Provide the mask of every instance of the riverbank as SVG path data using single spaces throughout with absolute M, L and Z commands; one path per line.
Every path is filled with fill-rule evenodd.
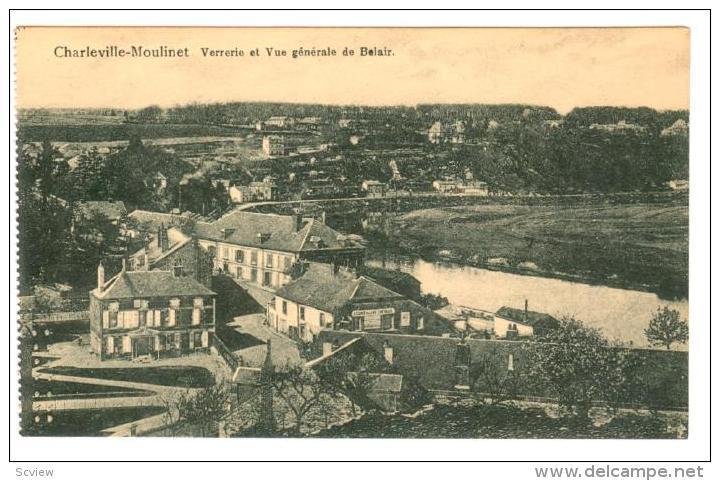
M 687 298 L 688 248 L 688 204 L 673 202 L 662 204 L 555 206 L 488 205 L 424 209 L 388 217 L 386 226 L 380 231 L 364 232 L 374 258 L 404 256 L 435 262 L 445 262 L 497 271 L 650 292 L 668 300 Z

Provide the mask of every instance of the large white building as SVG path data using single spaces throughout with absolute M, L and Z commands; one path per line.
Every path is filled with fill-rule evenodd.
M 454 328 L 438 315 L 402 295 L 387 288 L 367 276 L 357 274 L 354 270 L 329 264 L 313 263 L 303 263 L 296 278 L 287 285 L 277 290 L 274 297 L 267 306 L 267 319 L 271 327 L 294 338 L 310 342 L 323 329 L 340 329 L 356 331 L 379 331 L 437 335 L 453 332 Z
M 317 219 L 304 219 L 298 215 L 292 216 L 236 211 L 212 223 L 198 222 L 194 229 L 200 246 L 209 252 L 214 258 L 214 267 L 234 277 L 273 289 L 284 285 L 289 282 L 293 265 L 299 260 L 308 260 L 354 267 L 362 264 L 364 251 L 363 247 L 347 238 Z
M 280 156 L 285 155 L 285 145 L 283 137 L 275 135 L 269 135 L 263 137 L 262 142 L 262 149 L 264 154 L 271 157 L 276 156 Z

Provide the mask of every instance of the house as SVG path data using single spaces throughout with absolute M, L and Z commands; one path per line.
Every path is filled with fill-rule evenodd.
M 391 363 L 386 360 L 383 353 L 377 352 L 361 337 L 356 337 L 341 345 L 326 341 L 322 343 L 322 354 L 306 363 L 305 367 L 312 370 L 322 379 L 327 379 L 331 383 L 336 383 L 343 378 L 348 381 L 346 385 L 355 387 L 343 391 L 356 404 L 365 410 L 378 409 L 387 412 L 396 412 L 401 411 L 414 412 L 427 401 L 427 392 L 420 386 L 395 371 Z
M 319 128 L 322 123 L 322 118 L 314 116 L 316 117 L 305 117 L 298 120 L 295 124 L 296 128 L 303 130 L 310 131 L 315 131 Z
M 450 132 L 450 143 L 460 144 L 465 143 L 466 136 L 465 135 L 466 129 L 466 125 L 464 121 L 459 120 L 459 121 L 454 122 Z
M 364 180 L 361 185 L 361 190 L 365 192 L 368 197 L 382 197 L 388 189 L 387 184 L 381 182 L 376 180 Z
M 667 127 L 662 130 L 660 135 L 663 137 L 672 136 L 684 136 L 688 135 L 689 129 L 688 123 L 683 119 L 677 119 L 671 126 Z
M 391 270 L 368 266 L 359 267 L 358 272 L 368 277 L 381 285 L 410 299 L 418 300 L 421 296 L 421 282 L 416 278 L 410 274 L 399 270 Z
M 255 201 L 272 200 L 276 199 L 278 194 L 277 184 L 270 181 L 263 181 L 261 182 L 251 182 L 248 186 L 238 185 L 229 187 L 228 192 L 230 198 L 233 203 L 242 203 Z
M 206 251 L 200 247 L 197 238 L 186 234 L 178 227 L 168 228 L 162 225 L 155 234 L 148 236 L 145 245 L 128 257 L 128 269 L 132 271 L 145 270 L 170 270 L 177 266 L 181 266 L 185 273 L 204 285 L 210 286 L 213 268 L 212 259 Z
M 495 340 L 463 339 L 446 337 L 376 332 L 351 332 L 327 329 L 320 332 L 313 343 L 316 351 L 327 343 L 342 345 L 354 339 L 362 339 L 370 349 L 381 355 L 393 368 L 395 373 L 402 375 L 404 380 L 414 380 L 425 389 L 432 391 L 466 391 L 474 384 L 478 363 L 491 357 L 494 368 L 509 371 L 522 369 L 525 343 Z
M 555 317 L 545 313 L 528 310 L 528 303 L 526 299 L 524 309 L 513 308 L 508 306 L 501 307 L 496 313 L 496 315 L 511 322 L 524 324 L 532 327 L 535 335 L 542 335 L 553 329 L 558 328 L 559 322 Z
M 115 358 L 135 358 L 139 356 L 148 356 L 152 358 L 175 356 L 192 352 L 209 350 L 215 330 L 215 293 L 192 277 L 185 274 L 181 266 L 176 266 L 172 270 L 126 271 L 124 267 L 119 274 L 105 282 L 104 266 L 100 264 L 97 271 L 97 286 L 90 294 L 90 338 L 91 350 L 103 360 Z
M 433 181 L 432 185 L 433 189 L 439 192 L 444 193 L 455 193 L 462 192 L 464 189 L 462 182 L 455 180 L 441 179 Z
M 452 143 L 460 144 L 465 142 L 466 123 L 459 119 L 448 126 L 439 121 L 434 122 L 428 130 L 428 139 L 430 143 L 437 144 L 449 142 Z
M 255 200 L 273 200 L 277 198 L 277 185 L 273 182 L 265 181 L 260 182 L 251 182 L 249 185 L 250 192 L 254 199 Z
M 228 192 L 231 202 L 236 203 L 243 203 L 250 202 L 254 200 L 249 186 L 243 185 L 236 185 L 229 187 Z
M 674 179 L 669 181 L 664 184 L 672 190 L 677 191 L 689 191 L 689 180 Z
M 328 343 L 332 346 L 342 346 L 355 339 L 362 339 L 367 347 L 385 359 L 392 367 L 392 372 L 403 376 L 403 384 L 415 382 L 431 394 L 447 395 L 449 391 L 457 395 L 462 395 L 472 389 L 477 393 L 486 393 L 483 381 L 494 378 L 501 379 L 511 375 L 520 380 L 517 395 L 522 396 L 552 396 L 543 384 L 523 380 L 534 350 L 544 348 L 542 342 L 525 342 L 477 339 L 464 339 L 379 332 L 354 332 L 324 329 L 316 337 L 312 346 L 312 352 L 320 353 Z M 669 406 L 687 406 L 687 353 L 659 350 L 637 349 L 622 349 L 634 360 L 628 365 L 637 366 L 638 371 L 629 374 L 646 383 L 629 398 L 628 403 L 640 402 L 646 388 L 663 386 L 671 400 Z
M 324 328 L 366 331 L 410 332 L 431 335 L 445 334 L 455 332 L 451 325 L 431 311 L 399 294 L 382 286 L 368 277 L 358 274 L 350 269 L 329 264 L 313 263 L 302 263 L 299 275 L 291 282 L 277 290 L 274 297 L 267 306 L 267 319 L 271 327 L 296 339 L 310 341 Z
M 514 318 L 503 317 L 502 315 L 479 309 L 451 304 L 440 309 L 435 312 L 454 324 L 455 328 L 473 338 L 501 339 L 514 340 L 520 338 L 532 337 L 534 333 L 533 327 Z
M 428 139 L 430 143 L 437 144 L 441 143 L 445 141 L 445 128 L 442 122 L 436 121 L 432 125 L 428 130 Z
M 211 223 L 203 222 L 196 223 L 194 232 L 198 238 L 200 246 L 210 253 L 214 260 L 214 267 L 234 277 L 272 289 L 282 286 L 289 282 L 293 265 L 300 260 L 327 262 L 353 267 L 362 264 L 364 255 L 364 247 L 340 234 L 317 219 L 304 219 L 298 215 L 285 215 L 265 214 L 242 211 L 235 211 Z
M 290 127 L 295 123 L 293 117 L 281 116 L 272 116 L 262 123 L 264 127 L 271 127 L 280 129 Z
M 282 156 L 286 154 L 284 138 L 282 136 L 274 135 L 263 136 L 262 143 L 262 150 L 265 155 L 269 157 Z
M 589 126 L 589 129 L 594 130 L 599 130 L 607 132 L 642 132 L 646 130 L 645 127 L 637 124 L 629 123 L 625 120 L 621 120 L 614 124 L 604 124 L 594 123 Z

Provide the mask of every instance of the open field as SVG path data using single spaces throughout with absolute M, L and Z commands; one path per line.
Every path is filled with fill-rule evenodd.
M 30 124 L 21 121 L 18 130 L 18 137 L 27 142 L 39 142 L 45 140 L 56 142 L 90 142 L 127 140 L 136 135 L 143 139 L 188 137 L 229 136 L 236 136 L 247 133 L 247 129 L 210 125 L 188 124 L 153 124 L 127 123 L 53 124 Z
M 433 260 L 445 257 L 456 262 L 480 266 L 519 270 L 518 265 L 524 262 L 533 262 L 538 268 L 529 268 L 533 275 L 567 277 L 601 284 L 650 290 L 666 298 L 687 297 L 688 249 L 688 207 L 686 203 L 674 201 L 667 203 L 612 205 L 601 204 L 576 206 L 566 205 L 482 205 L 424 209 L 392 217 L 388 235 L 391 246 Z M 500 258 L 508 261 L 493 261 Z

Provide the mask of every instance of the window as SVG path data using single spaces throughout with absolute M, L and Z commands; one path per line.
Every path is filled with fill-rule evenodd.
M 217 257 L 216 256 L 216 247 L 214 246 L 208 246 L 207 250 L 209 255 L 213 258 Z
M 108 310 L 109 326 L 110 328 L 114 328 L 117 327 L 118 323 L 118 311 L 116 310 L 110 310 L 109 312 Z
M 258 261 L 258 252 L 256 251 L 251 251 L 251 265 L 256 266 Z
M 410 326 L 411 318 L 410 312 L 401 312 L 401 318 L 400 323 L 401 327 L 406 327 Z
M 263 284 L 264 286 L 268 286 L 271 285 L 271 272 L 264 272 L 263 275 Z
M 287 301 L 283 300 L 282 303 L 282 312 L 283 314 L 287 314 Z
M 195 308 L 203 308 L 204 302 L 202 297 L 197 297 L 193 299 L 193 304 Z
M 256 282 L 257 282 L 257 269 L 251 269 L 251 276 L 250 274 L 251 281 Z
M 239 249 L 235 251 L 235 261 L 238 263 L 243 263 L 244 261 L 244 251 Z
M 148 305 L 148 301 L 143 299 L 137 299 L 133 300 L 133 307 L 136 309 L 147 309 Z
M 193 346 L 194 348 L 198 348 L 203 346 L 202 337 L 202 331 L 197 331 L 193 333 Z
M 423 317 L 419 317 L 417 321 L 417 329 L 419 330 L 423 330 L 424 328 L 424 319 Z
M 273 255 L 268 253 L 267 255 L 266 253 L 265 263 L 265 267 L 270 268 L 274 267 L 273 266 Z
M 301 306 L 299 309 L 299 314 L 300 320 L 305 320 L 305 307 Z
M 221 249 L 221 253 L 222 259 L 229 259 L 229 252 L 228 247 L 222 247 Z
M 236 277 L 238 278 L 242 278 L 243 276 L 243 268 L 239 266 L 236 269 Z

